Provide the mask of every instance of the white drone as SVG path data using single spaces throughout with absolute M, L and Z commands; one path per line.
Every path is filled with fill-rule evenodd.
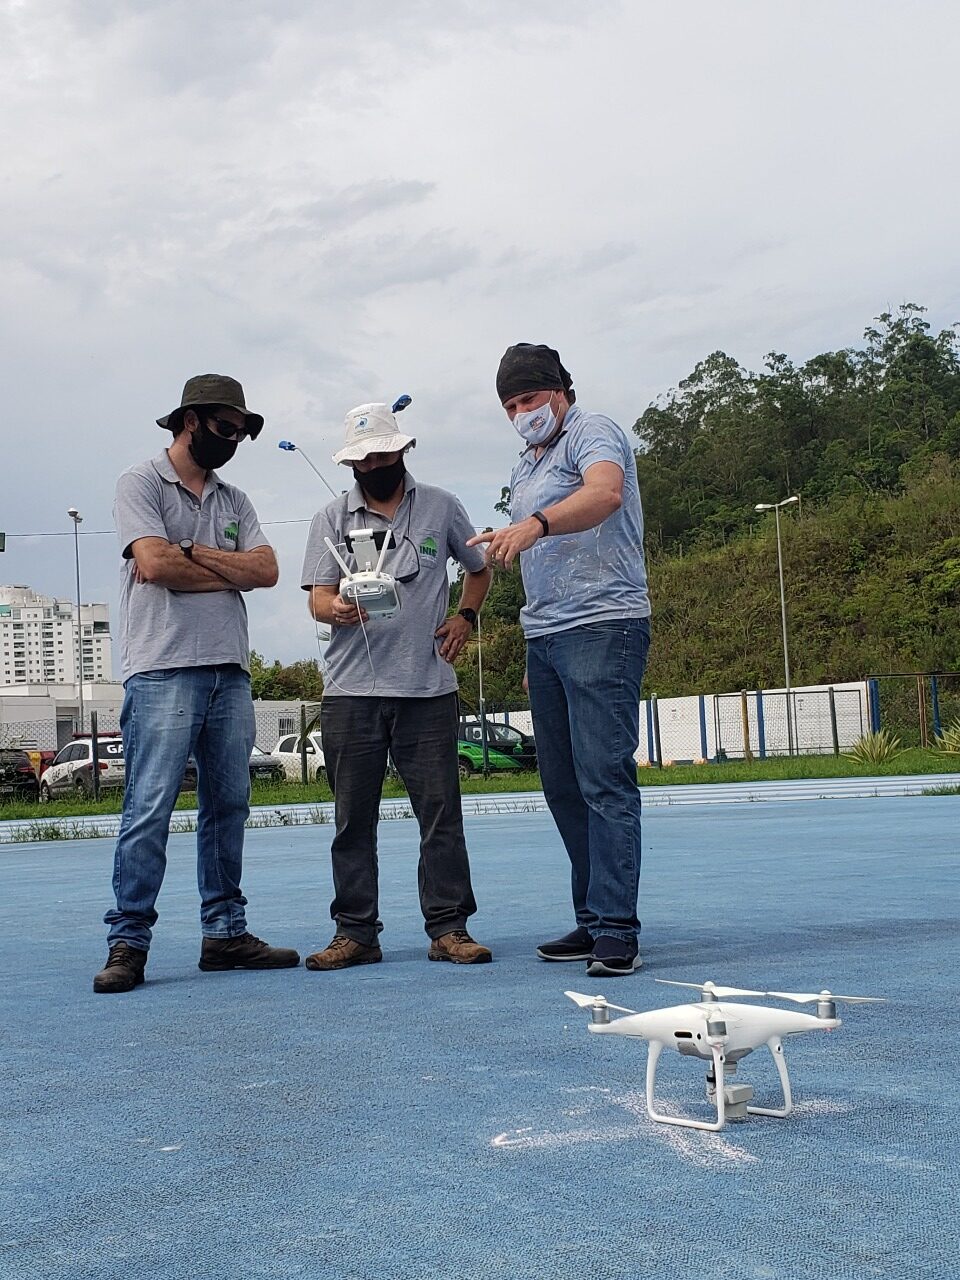
M 587 995 L 567 990 L 566 996 L 591 1013 L 590 1032 L 638 1037 L 649 1042 L 646 1078 L 646 1103 L 649 1116 L 655 1122 L 714 1131 L 722 1129 L 727 1120 L 745 1120 L 748 1114 L 787 1117 L 794 1107 L 782 1043 L 785 1036 L 811 1031 L 832 1031 L 842 1024 L 836 1013 L 836 1001 L 853 1004 L 883 1002 L 881 997 L 838 996 L 827 990 L 816 993 L 773 992 L 655 979 L 668 985 L 692 988 L 701 992 L 700 1002 L 639 1013 L 610 1003 L 601 995 Z M 682 1055 L 696 1057 L 711 1063 L 706 1076 L 707 1098 L 716 1104 L 716 1122 L 664 1115 L 655 1109 L 654 1092 L 656 1068 L 662 1049 L 671 1044 Z M 775 1108 L 748 1105 L 754 1091 L 750 1084 L 729 1085 L 725 1079 L 734 1075 L 740 1060 L 763 1044 L 769 1048 L 783 1088 L 783 1106 Z M 725 1002 L 727 997 L 770 997 L 817 1005 L 816 1016 L 784 1009 Z M 611 1021 L 611 1010 L 628 1015 Z

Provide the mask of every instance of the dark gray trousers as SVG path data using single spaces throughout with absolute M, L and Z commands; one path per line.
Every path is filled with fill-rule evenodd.
M 456 693 L 436 697 L 412 698 L 327 696 L 321 706 L 321 735 L 325 764 L 335 800 L 336 833 L 331 846 L 335 895 L 330 911 L 340 933 L 364 945 L 374 945 L 383 926 L 379 918 L 377 830 L 382 786 L 389 753 L 407 789 L 420 832 L 419 891 L 426 932 L 432 939 L 464 926 L 476 909 L 463 830 L 457 758 L 458 706 Z

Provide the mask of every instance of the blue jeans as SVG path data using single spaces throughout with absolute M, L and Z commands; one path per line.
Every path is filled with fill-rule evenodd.
M 245 900 L 240 888 L 244 826 L 249 813 L 249 759 L 255 739 L 255 721 L 248 674 L 237 664 L 167 669 L 134 675 L 127 680 L 121 718 L 126 772 L 126 786 L 113 875 L 116 908 L 105 913 L 110 947 L 120 941 L 147 951 L 158 916 L 154 906 L 164 877 L 169 823 L 189 759 L 195 756 L 198 776 L 198 880 L 201 898 L 201 923 L 204 936 L 222 938 L 238 936 L 246 932 Z
M 624 619 L 596 622 L 527 641 L 527 671 L 534 731 L 544 794 L 570 859 L 573 904 L 577 923 L 595 936 L 610 935 L 634 944 L 640 926 L 637 911 L 641 850 L 641 805 L 634 754 L 638 744 L 640 691 L 650 640 L 649 619 Z

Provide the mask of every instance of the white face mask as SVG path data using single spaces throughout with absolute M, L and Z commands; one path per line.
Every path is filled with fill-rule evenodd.
M 550 400 L 535 410 L 516 413 L 513 419 L 513 425 L 521 437 L 530 445 L 541 445 L 553 435 L 557 426 L 557 419 Z

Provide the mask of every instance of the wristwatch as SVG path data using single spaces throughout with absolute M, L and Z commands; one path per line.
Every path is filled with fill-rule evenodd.
M 459 615 L 466 619 L 471 626 L 475 627 L 477 623 L 477 614 L 475 610 L 466 607 L 459 610 Z
M 549 523 L 547 518 L 542 511 L 537 510 L 531 513 L 531 517 L 537 520 L 542 525 L 543 531 L 542 537 L 548 536 L 550 532 Z
M 179 541 L 179 546 L 182 552 L 185 557 L 192 560 L 194 541 L 190 539 L 183 539 Z

